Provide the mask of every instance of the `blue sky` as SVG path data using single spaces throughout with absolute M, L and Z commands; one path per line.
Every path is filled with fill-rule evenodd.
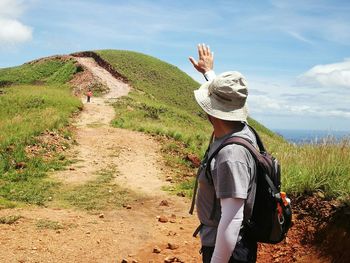
M 121 1 L 63 0 L 59 1 L 29 0 L 0 0 L 0 67 L 7 67 L 21 64 L 32 59 L 55 54 L 64 54 L 83 50 L 106 49 L 122 49 L 138 51 L 157 57 L 177 66 L 198 81 L 204 81 L 187 60 L 189 55 L 196 55 L 196 44 L 201 43 L 208 43 L 215 54 L 215 69 L 217 73 L 229 70 L 238 70 L 247 77 L 249 85 L 249 101 L 250 115 L 270 128 L 301 129 L 350 130 L 350 1 L 324 1 L 320 0 L 288 1 L 279 0 L 263 1 L 186 1 L 182 0 L 174 1 Z

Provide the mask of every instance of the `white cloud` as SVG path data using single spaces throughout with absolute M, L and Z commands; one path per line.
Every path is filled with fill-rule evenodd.
M 292 116 L 300 118 L 311 117 L 331 117 L 346 118 L 350 118 L 350 110 L 344 109 L 334 109 L 332 101 L 327 105 L 320 105 L 314 102 L 302 101 L 301 102 L 289 101 L 276 97 L 272 98 L 271 96 L 261 95 L 253 95 L 248 97 L 249 109 L 250 113 L 254 116 L 256 114 L 261 114 L 273 116 Z
M 350 118 L 350 108 L 349 104 L 350 98 L 350 89 L 344 89 L 340 92 L 335 92 L 333 88 L 328 88 L 324 87 L 316 89 L 309 86 L 301 85 L 289 85 L 293 80 L 286 81 L 282 79 L 264 79 L 252 79 L 250 82 L 250 91 L 248 99 L 249 110 L 253 118 L 256 116 L 264 116 L 264 119 L 274 118 L 278 116 L 281 117 L 292 118 L 296 120 L 304 120 L 308 118 L 313 118 L 320 117 L 325 119 L 325 124 L 329 118 L 336 118 L 347 122 Z
M 21 43 L 28 41 L 32 39 L 32 28 L 26 25 L 19 21 L 19 19 L 25 8 L 23 1 L 15 0 L 0 0 L 0 42 L 1 46 L 15 45 Z
M 313 44 L 313 42 L 303 36 L 299 33 L 291 31 L 287 31 L 287 33 L 296 39 L 309 44 Z
M 20 16 L 23 13 L 24 9 L 23 1 L 15 0 L 0 0 L 0 17 L 9 17 L 16 18 Z
M 1 19 L 0 17 L 0 43 L 5 44 L 15 44 L 25 42 L 32 39 L 32 29 L 16 20 L 10 19 Z
M 319 86 L 332 89 L 336 87 L 345 87 L 350 88 L 350 59 L 347 59 L 342 62 L 335 63 L 331 64 L 317 65 L 312 68 L 306 72 L 301 76 L 300 75 L 299 81 L 301 84 L 305 84 L 315 86 Z
M 263 95 L 249 95 L 248 98 L 249 107 L 250 111 L 255 112 L 264 112 L 269 111 L 267 112 L 279 111 L 283 108 L 281 102 L 276 99 Z

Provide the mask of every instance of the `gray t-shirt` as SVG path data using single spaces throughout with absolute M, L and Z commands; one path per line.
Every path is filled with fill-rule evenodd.
M 210 165 L 214 185 L 210 184 L 205 174 L 204 168 L 199 175 L 199 185 L 196 203 L 198 217 L 203 226 L 200 232 L 201 242 L 203 246 L 214 246 L 215 244 L 217 229 L 221 215 L 220 198 L 238 198 L 245 199 L 244 212 L 244 218 L 250 218 L 254 203 L 256 188 L 256 168 L 254 159 L 248 150 L 242 146 L 233 144 L 227 146 L 220 150 L 218 154 L 213 159 Z M 209 156 L 222 144 L 224 140 L 232 136 L 238 136 L 249 139 L 256 147 L 256 137 L 246 124 L 241 131 L 227 135 L 217 139 L 210 145 Z M 210 216 L 214 205 L 214 194 L 216 194 L 216 208 L 214 220 L 210 220 Z

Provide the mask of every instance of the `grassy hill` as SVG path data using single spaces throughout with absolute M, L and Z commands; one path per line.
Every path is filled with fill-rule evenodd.
M 0 70 L 0 207 L 9 205 L 8 200 L 20 201 L 39 204 L 45 203 L 53 183 L 45 179 L 46 172 L 51 169 L 59 169 L 66 162 L 59 155 L 49 161 L 39 157 L 29 157 L 25 150 L 27 146 L 34 143 L 36 136 L 47 130 L 61 130 L 69 121 L 69 116 L 81 106 L 79 100 L 71 95 L 71 88 L 67 83 L 78 70 L 73 59 L 61 59 L 53 57 L 17 67 Z M 157 136 L 163 146 L 162 150 L 167 162 L 178 176 L 176 180 L 179 184 L 174 188 L 175 192 L 191 192 L 193 177 L 184 175 L 193 175 L 194 170 L 186 157 L 192 154 L 202 156 L 207 144 L 212 129 L 205 115 L 197 105 L 193 96 L 193 90 L 198 88 L 199 84 L 176 67 L 156 58 L 136 52 L 115 50 L 102 50 L 94 52 L 108 63 L 129 82 L 133 89 L 129 96 L 120 99 L 114 104 L 116 115 L 113 126 L 141 131 Z M 267 147 L 282 163 L 283 183 L 284 189 L 295 194 L 311 193 L 317 191 L 322 192 L 327 197 L 348 200 L 350 193 L 350 148 L 349 141 L 335 144 L 296 146 L 289 143 L 253 119 L 248 120 L 260 133 Z M 26 168 L 18 169 L 18 163 L 26 163 Z

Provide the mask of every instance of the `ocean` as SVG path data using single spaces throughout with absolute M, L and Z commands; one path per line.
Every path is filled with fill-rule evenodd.
M 316 130 L 301 130 L 281 129 L 274 129 L 273 131 L 282 136 L 288 141 L 294 143 L 299 144 L 320 143 L 324 141 L 326 139 L 331 139 L 327 141 L 338 141 L 345 138 L 350 138 L 350 131 L 338 131 Z

